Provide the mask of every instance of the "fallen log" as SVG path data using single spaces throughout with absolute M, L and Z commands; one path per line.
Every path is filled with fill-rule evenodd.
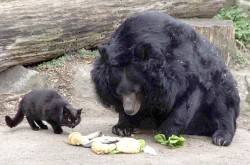
M 0 0 L 0 72 L 12 66 L 17 65 L 29 64 L 49 60 L 55 57 L 60 56 L 67 52 L 76 50 L 80 48 L 88 49 L 93 48 L 109 36 L 119 25 L 125 19 L 136 13 L 148 10 L 154 10 L 163 11 L 173 16 L 182 18 L 187 17 L 211 17 L 216 14 L 223 4 L 225 0 L 171 0 L 167 1 L 163 0 L 123 0 L 119 1 L 109 0 L 76 0 L 72 1 L 62 0 L 38 0 L 24 0 L 20 1 L 12 0 Z

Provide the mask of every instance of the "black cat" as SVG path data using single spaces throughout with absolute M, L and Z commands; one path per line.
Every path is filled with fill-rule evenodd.
M 63 130 L 62 130 L 61 126 L 65 126 L 73 128 L 80 123 L 81 119 L 81 113 L 82 109 L 76 109 L 71 106 L 69 102 L 62 97 L 55 91 L 51 89 L 41 89 L 37 90 L 34 90 L 26 94 L 21 101 L 17 112 L 14 118 L 12 120 L 9 116 L 5 116 L 5 120 L 7 125 L 11 128 L 17 126 L 23 119 L 25 115 L 29 124 L 33 130 L 39 130 L 39 127 L 44 130 L 49 128 L 41 121 L 43 120 L 49 123 L 52 127 L 55 134 L 61 134 Z M 39 126 L 35 125 L 37 124 L 40 125 Z

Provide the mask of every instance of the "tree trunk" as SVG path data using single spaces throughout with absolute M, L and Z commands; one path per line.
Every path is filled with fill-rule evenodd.
M 175 17 L 211 17 L 216 14 L 223 4 L 225 0 L 168 0 L 122 0 L 118 1 L 112 0 L 76 0 L 72 1 L 62 0 L 24 0 L 20 1 L 14 0 L 0 0 L 0 71 L 17 64 L 29 64 L 49 60 L 55 57 L 62 55 L 67 52 L 82 48 L 90 49 L 94 47 L 105 39 L 127 18 L 136 13 L 148 10 L 154 10 L 163 11 Z
M 182 20 L 185 22 L 193 26 L 195 30 L 204 36 L 212 42 L 220 51 L 227 65 L 233 65 L 234 62 L 236 57 L 236 49 L 235 36 L 235 31 L 234 26 L 232 21 L 227 20 L 221 21 L 223 20 L 205 19 L 194 19 L 192 20 Z

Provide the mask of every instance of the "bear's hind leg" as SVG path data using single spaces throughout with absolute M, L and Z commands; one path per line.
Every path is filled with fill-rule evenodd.
M 197 111 L 192 120 L 189 124 L 187 130 L 186 128 L 185 134 L 190 135 L 194 135 L 207 136 L 211 137 L 214 132 L 213 126 L 210 123 L 210 119 L 206 116 L 205 112 L 201 109 Z
M 215 145 L 222 146 L 228 146 L 231 142 L 233 138 L 235 131 L 236 124 L 235 109 L 232 107 L 227 107 L 223 101 L 218 99 L 217 99 L 210 109 L 211 111 L 211 117 L 212 125 L 215 126 L 215 131 L 212 136 L 212 140 Z

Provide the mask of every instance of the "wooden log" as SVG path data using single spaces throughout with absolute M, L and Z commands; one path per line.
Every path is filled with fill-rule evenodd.
M 176 17 L 211 17 L 216 14 L 223 4 L 225 0 L 171 0 L 167 1 L 163 0 L 122 0 L 118 1 L 112 0 L 76 0 L 72 1 L 62 0 L 24 0 L 20 1 L 14 0 L 0 0 L 0 71 L 4 70 L 14 65 L 22 64 L 29 64 L 49 60 L 55 57 L 62 55 L 67 52 L 83 48 L 89 49 L 94 47 L 105 39 L 127 18 L 136 13 L 148 10 L 156 10 L 165 12 Z

